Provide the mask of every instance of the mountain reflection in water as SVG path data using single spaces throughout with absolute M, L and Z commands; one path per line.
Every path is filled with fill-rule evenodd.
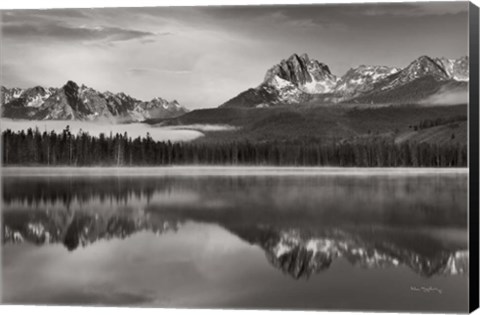
M 70 251 L 87 246 L 101 239 L 122 239 L 140 231 L 148 231 L 160 235 L 167 231 L 178 231 L 187 222 L 215 224 L 235 235 L 245 242 L 257 246 L 263 250 L 269 263 L 294 279 L 307 278 L 328 269 L 339 257 L 361 268 L 392 268 L 406 266 L 421 276 L 468 274 L 466 176 L 461 174 L 444 176 L 372 177 L 243 177 L 229 176 L 143 177 L 83 177 L 5 177 L 3 185 L 3 205 L 2 240 L 4 244 L 26 242 L 37 244 L 62 243 Z

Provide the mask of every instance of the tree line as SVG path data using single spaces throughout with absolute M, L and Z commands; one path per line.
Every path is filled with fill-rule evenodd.
M 126 133 L 94 136 L 82 131 L 74 135 L 68 126 L 61 132 L 41 132 L 37 129 L 31 129 L 14 132 L 8 129 L 2 133 L 3 146 L 2 155 L 2 164 L 7 165 L 80 166 L 146 166 L 203 164 L 208 165 L 280 165 L 303 166 L 335 166 L 388 167 L 408 166 L 415 167 L 467 167 L 467 146 L 460 144 L 438 144 L 407 142 L 398 144 L 391 140 L 381 139 L 359 142 L 306 142 L 286 141 L 252 142 L 246 140 L 214 143 L 154 141 L 148 133 L 146 137 L 131 138 Z
M 437 126 L 444 125 L 456 122 L 465 121 L 469 120 L 467 119 L 469 118 L 465 115 L 456 115 L 458 116 L 449 117 L 443 118 L 445 117 L 441 117 L 434 119 L 425 119 L 420 121 L 418 125 L 414 125 L 414 129 L 415 131 L 429 128 Z

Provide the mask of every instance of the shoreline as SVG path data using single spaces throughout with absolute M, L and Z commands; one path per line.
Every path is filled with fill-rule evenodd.
M 446 168 L 412 167 L 331 167 L 325 166 L 311 167 L 279 166 L 244 166 L 208 165 L 173 165 L 169 166 L 159 166 L 155 167 L 147 166 L 124 167 L 107 166 L 85 167 L 55 166 L 51 167 L 45 166 L 1 166 L 1 177 L 42 176 L 90 176 L 94 177 L 109 176 L 183 176 L 353 176 L 393 176 L 398 177 L 407 176 L 430 175 L 469 175 L 469 168 Z

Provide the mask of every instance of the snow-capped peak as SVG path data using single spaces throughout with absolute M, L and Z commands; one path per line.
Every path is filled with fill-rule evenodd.
M 400 69 L 394 67 L 380 66 L 362 65 L 358 67 L 350 69 L 338 82 L 335 88 L 335 92 L 345 95 L 351 96 L 361 92 L 365 92 L 373 89 L 374 84 L 379 81 L 383 79 L 400 71 Z
M 287 59 L 282 61 L 268 70 L 265 76 L 264 82 L 269 82 L 273 80 L 278 80 L 275 77 L 285 80 L 292 84 L 302 91 L 309 94 L 316 94 L 327 93 L 332 91 L 337 81 L 336 77 L 332 75 L 327 65 L 310 58 L 307 54 L 303 54 L 300 56 L 293 54 Z
M 267 81 L 265 82 L 269 85 L 273 87 L 278 89 L 293 88 L 295 87 L 295 85 L 288 81 L 279 77 L 278 75 L 275 75 Z
M 444 57 L 440 58 L 436 58 L 435 61 L 442 66 L 449 77 L 450 78 L 457 81 L 462 81 L 464 82 L 469 81 L 469 60 L 468 56 L 457 59 L 448 59 Z
M 1 113 L 6 117 L 17 119 L 74 120 L 107 120 L 113 122 L 141 121 L 151 118 L 167 118 L 179 116 L 187 111 L 176 101 L 170 102 L 160 97 L 155 98 L 147 102 L 135 99 L 123 93 L 115 94 L 107 91 L 102 93 L 83 84 L 79 85 L 73 81 L 69 81 L 62 87 L 57 89 L 53 88 L 44 88 L 40 86 L 27 89 L 13 89 L 1 88 L 1 100 L 6 109 Z

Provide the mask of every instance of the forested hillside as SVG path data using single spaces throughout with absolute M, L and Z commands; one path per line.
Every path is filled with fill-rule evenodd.
M 467 145 L 458 143 L 438 145 L 433 143 L 406 142 L 398 143 L 388 139 L 374 138 L 356 142 L 314 141 L 310 142 L 298 141 L 279 141 L 263 142 L 237 141 L 212 143 L 206 142 L 179 142 L 175 143 L 154 141 L 149 135 L 132 139 L 126 134 L 113 134 L 94 137 L 85 132 L 72 134 L 68 126 L 62 133 L 48 132 L 41 133 L 38 129 L 16 132 L 9 130 L 3 132 L 3 142 L 2 161 L 4 165 L 95 166 L 141 166 L 194 164 L 225 165 L 280 165 L 303 166 L 340 166 L 385 167 L 410 166 L 415 167 L 465 167 L 467 163 Z

